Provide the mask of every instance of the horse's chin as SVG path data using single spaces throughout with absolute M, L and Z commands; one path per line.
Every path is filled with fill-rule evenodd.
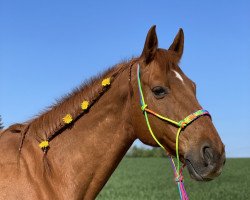
M 185 162 L 189 173 L 191 178 L 197 181 L 210 181 L 214 179 L 209 178 L 205 178 L 197 172 L 197 171 L 190 161 L 191 160 L 186 159 Z

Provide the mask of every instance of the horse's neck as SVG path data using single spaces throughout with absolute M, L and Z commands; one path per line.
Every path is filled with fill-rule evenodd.
M 122 75 L 114 83 L 111 88 L 91 109 L 88 113 L 79 120 L 75 122 L 74 126 L 52 140 L 50 145 L 51 147 L 47 156 L 54 175 L 57 176 L 63 191 L 68 198 L 73 199 L 74 195 L 88 199 L 93 199 L 102 188 L 135 139 L 132 126 L 130 123 L 130 97 L 128 94 L 128 78 L 126 82 L 121 82 L 124 75 Z

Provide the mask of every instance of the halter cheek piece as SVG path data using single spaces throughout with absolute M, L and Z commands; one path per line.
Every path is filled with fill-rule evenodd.
M 182 169 L 183 171 L 184 165 L 180 170 L 179 150 L 178 151 L 179 141 L 179 137 L 180 133 L 186 126 L 190 125 L 193 121 L 202 116 L 206 115 L 210 116 L 209 112 L 205 110 L 199 110 L 189 115 L 182 120 L 178 121 L 178 122 L 163 116 L 149 109 L 145 101 L 143 94 L 141 82 L 140 77 L 140 66 L 138 63 L 137 71 L 138 89 L 139 87 L 140 102 L 141 108 L 145 117 L 146 123 L 148 127 L 149 131 L 151 135 L 155 141 L 160 147 L 166 151 L 165 147 L 161 144 L 154 134 L 149 121 L 148 117 L 148 113 L 149 113 L 180 128 L 177 129 L 176 140 L 176 150 L 177 166 L 177 170 L 172 157 L 173 156 L 169 156 L 171 161 L 171 164 L 174 170 L 175 176 L 175 180 L 177 183 L 180 195 L 180 199 L 183 200 L 188 200 L 188 197 L 185 190 L 183 182 Z

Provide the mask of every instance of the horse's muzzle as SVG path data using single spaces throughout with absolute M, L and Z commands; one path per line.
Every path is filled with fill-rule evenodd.
M 223 147 L 223 151 L 217 151 L 216 148 L 213 148 L 207 145 L 203 145 L 200 149 L 195 151 L 193 150 L 187 153 L 185 157 L 186 166 L 187 166 L 189 173 L 191 177 L 192 178 L 198 181 L 209 181 L 220 175 L 222 171 L 222 169 L 225 163 L 225 152 Z

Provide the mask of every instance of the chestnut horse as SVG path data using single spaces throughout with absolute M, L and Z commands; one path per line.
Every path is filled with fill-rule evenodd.
M 145 98 L 148 106 L 157 112 L 172 119 L 179 120 L 201 108 L 196 98 L 196 85 L 182 71 L 178 65 L 183 53 L 184 43 L 184 34 L 181 28 L 168 50 L 158 48 L 158 41 L 154 25 L 148 33 L 141 56 L 118 64 L 101 75 L 92 79 L 76 89 L 46 111 L 38 116 L 22 124 L 15 124 L 2 131 L 0 136 L 0 199 L 61 199 L 94 199 L 103 187 L 134 141 L 138 138 L 145 144 L 152 146 L 158 146 L 149 133 L 139 102 L 139 95 L 137 82 L 136 69 L 139 63 L 141 70 L 141 81 Z M 209 116 L 202 116 L 184 129 L 179 139 L 179 153 L 181 161 L 187 165 L 191 177 L 196 180 L 205 181 L 213 179 L 221 173 L 225 160 L 224 146 Z M 175 143 L 176 127 L 149 114 L 151 126 L 157 138 L 171 155 L 175 155 Z

